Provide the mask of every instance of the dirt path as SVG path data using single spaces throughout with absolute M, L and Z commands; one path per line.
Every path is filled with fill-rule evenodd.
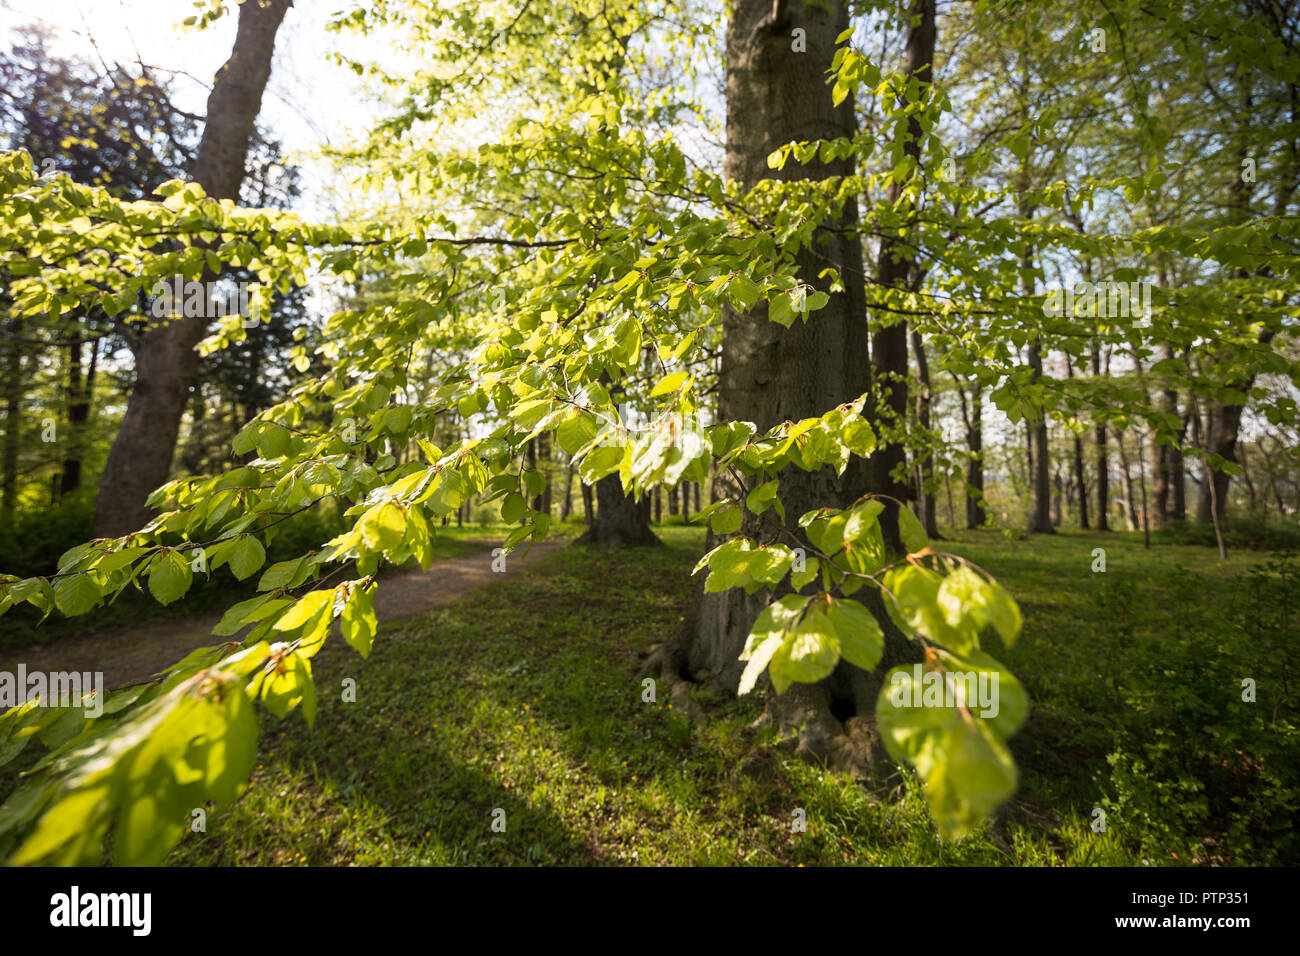
M 20 662 L 30 671 L 56 671 L 103 672 L 105 685 L 110 688 L 154 675 L 195 648 L 217 644 L 223 640 L 210 634 L 222 615 L 216 612 L 192 618 L 152 623 L 138 628 L 120 627 L 98 633 L 29 647 L 0 649 L 0 672 L 15 673 Z M 448 606 L 472 591 L 489 584 L 496 574 L 491 570 L 493 542 L 470 542 L 477 549 L 474 553 L 438 562 L 427 573 L 417 569 L 384 576 L 376 595 L 375 610 L 379 623 L 416 617 L 432 609 Z M 561 541 L 545 541 L 533 546 L 525 558 L 520 551 L 507 557 L 508 573 L 535 566 L 566 543 Z

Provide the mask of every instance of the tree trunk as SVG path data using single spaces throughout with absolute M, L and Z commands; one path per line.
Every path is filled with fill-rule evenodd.
M 1170 448 L 1169 463 L 1169 472 L 1172 495 L 1171 519 L 1176 522 L 1186 522 L 1186 473 L 1183 449 L 1190 417 L 1190 407 L 1189 411 L 1181 416 L 1181 424 L 1177 444 Z
M 931 424 L 931 386 L 928 362 L 922 335 L 914 328 L 911 332 L 912 349 L 917 368 L 919 387 L 916 399 L 916 412 L 919 426 L 928 443 Z M 933 480 L 934 456 L 932 451 L 927 451 L 918 468 L 917 493 L 922 512 L 920 516 L 928 536 L 934 540 L 940 537 L 937 527 L 936 504 L 933 492 L 927 491 L 924 486 L 925 482 Z
M 145 502 L 150 493 L 167 480 L 187 396 L 199 360 L 195 348 L 207 331 L 207 318 L 193 317 L 168 320 L 146 331 L 136 351 L 135 380 L 126 411 L 100 480 L 94 532 L 97 537 L 116 537 L 138 529 L 151 519 Z M 229 60 L 218 70 L 207 104 L 207 116 L 191 177 L 214 199 L 237 199 L 244 176 L 247 151 L 270 71 L 275 35 L 292 0 L 264 0 L 240 4 L 237 34 Z
M 649 527 L 650 507 L 650 498 L 644 495 L 638 500 L 624 493 L 620 475 L 616 472 L 599 479 L 596 485 L 596 512 L 594 521 L 586 532 L 577 540 L 576 544 L 598 544 L 630 546 L 654 545 L 661 543 Z
M 1236 462 L 1236 446 L 1244 404 L 1210 404 L 1207 417 L 1204 449 L 1231 462 Z M 1217 520 L 1220 524 L 1225 513 L 1230 480 L 1230 476 L 1225 472 L 1210 468 L 1207 463 L 1206 469 L 1211 479 L 1202 482 L 1198 502 L 1198 520 L 1205 522 Z M 1244 383 L 1237 383 L 1233 386 L 1244 393 L 1253 386 L 1254 376 Z
M 1076 432 L 1073 436 L 1073 461 L 1074 481 L 1077 487 L 1079 514 L 1079 525 L 1081 530 L 1086 530 L 1090 528 L 1086 474 L 1084 463 L 1082 436 Z M 1073 363 L 1071 355 L 1066 352 L 1065 357 L 1066 374 L 1068 378 L 1073 378 Z
M 0 513 L 5 527 L 12 527 L 15 519 L 17 494 L 17 478 L 22 426 L 22 408 L 24 396 L 23 363 L 23 346 L 18 338 L 22 330 L 22 319 L 8 319 L 7 324 L 10 335 L 6 343 L 5 392 L 5 432 L 0 471 Z
M 1125 444 L 1123 431 L 1118 431 L 1117 436 L 1117 444 L 1121 465 L 1121 473 L 1124 496 L 1125 513 L 1127 528 L 1130 532 L 1138 530 L 1139 526 L 1130 463 Z
M 64 438 L 64 456 L 59 485 L 59 499 L 77 492 L 81 486 L 85 445 L 85 425 L 90 415 L 98 358 L 98 339 L 92 339 L 90 360 L 83 376 L 82 355 L 82 342 L 78 340 L 68 346 L 69 352 L 67 390 L 67 432 Z
M 1051 511 L 1051 483 L 1048 428 L 1045 412 L 1036 420 L 1028 423 L 1031 435 L 1033 470 L 1030 477 L 1031 489 L 1031 504 L 1027 530 L 1031 533 L 1054 533 Z M 1043 369 L 1040 339 L 1029 348 L 1029 365 L 1033 373 L 1033 382 L 1042 377 Z
M 653 502 L 654 500 L 654 523 L 657 525 L 662 523 L 662 489 L 657 486 L 654 491 Z
M 1248 512 L 1253 515 L 1259 512 L 1259 500 L 1256 487 L 1252 477 L 1248 462 L 1247 447 L 1244 443 L 1237 446 L 1238 461 L 1242 470 L 1242 478 L 1248 495 Z
M 1062 521 L 1062 508 L 1063 486 L 1061 474 L 1058 469 L 1052 474 L 1051 524 L 1053 528 L 1061 526 Z
M 1151 525 L 1156 528 L 1166 527 L 1170 520 L 1170 495 L 1173 483 L 1173 446 L 1158 443 L 1154 429 L 1150 429 L 1148 437 L 1151 443 L 1150 464 L 1153 476 L 1151 503 Z M 1176 390 L 1166 387 L 1162 392 L 1162 412 L 1176 416 L 1178 412 L 1178 398 Z M 1173 346 L 1167 345 L 1163 349 L 1162 359 L 1169 360 L 1174 358 Z
M 983 495 L 984 479 L 982 457 L 982 390 L 977 382 L 972 390 L 970 415 L 967 414 L 965 386 L 962 381 L 953 376 L 957 386 L 969 455 L 965 491 L 966 529 L 975 529 L 983 526 L 986 520 Z
M 786 328 L 767 320 L 765 302 L 743 315 L 724 303 L 722 352 L 718 386 L 719 421 L 750 420 L 763 431 L 784 421 L 819 415 L 866 392 L 869 384 L 861 244 L 846 228 L 857 224 L 857 204 L 849 199 L 839 217 L 796 256 L 801 279 L 829 292 L 820 274 L 829 262 L 838 269 L 843 286 L 815 316 Z M 851 101 L 834 107 L 824 81 L 840 34 L 849 24 L 846 7 L 756 0 L 735 0 L 727 30 L 727 176 L 747 192 L 763 179 L 825 178 L 853 173 L 852 162 L 840 159 L 828 164 L 788 162 L 783 170 L 768 170 L 766 156 L 788 141 L 853 136 L 856 125 Z M 872 714 L 880 678 L 842 663 L 831 677 L 817 685 L 797 684 L 768 699 L 769 713 L 781 733 L 795 736 L 800 754 L 830 759 L 833 765 L 868 773 L 878 753 L 867 724 L 843 725 L 838 716 Z M 741 589 L 706 595 L 700 583 L 697 603 L 680 644 L 665 653 L 659 663 L 665 676 L 682 673 L 734 694 L 744 666 L 738 658 L 756 616 L 774 595 L 765 591 L 750 596 Z M 849 505 L 867 490 L 867 469 L 861 459 L 853 459 L 841 478 L 829 467 L 810 474 L 792 466 L 780 474 L 780 494 L 787 514 L 784 529 L 774 508 L 759 517 L 746 512 L 740 533 L 767 541 L 781 530 L 798 534 L 797 517 L 816 507 Z M 905 412 L 907 347 L 906 326 L 895 326 L 880 333 L 880 368 L 905 377 L 889 399 L 896 413 Z M 908 67 L 917 74 L 929 67 L 934 43 L 934 0 L 916 0 L 914 12 L 921 15 L 909 38 Z M 888 630 L 882 672 L 912 650 L 891 626 Z M 733 473 L 716 475 L 713 499 L 746 493 L 756 482 L 738 488 Z M 909 262 L 892 262 L 889 243 L 883 243 L 881 262 L 890 281 L 908 275 Z M 791 29 L 803 29 L 806 52 L 792 49 Z M 873 485 L 876 492 L 899 491 L 893 479 Z M 885 453 L 894 464 L 901 460 L 901 443 Z M 721 540 L 709 533 L 709 548 Z M 852 740 L 859 727 L 866 736 Z
M 580 481 L 580 485 L 583 501 L 585 522 L 589 529 L 594 523 L 592 493 L 592 489 L 590 485 L 584 481 Z
M 572 486 L 574 471 L 573 461 L 570 461 L 566 467 L 565 474 L 566 479 L 565 484 L 561 521 L 567 521 L 572 512 Z
M 1098 421 L 1096 425 L 1095 438 L 1097 461 L 1097 530 L 1104 531 L 1109 530 L 1109 467 L 1107 443 L 1107 428 L 1104 421 Z M 1094 378 L 1100 379 L 1102 371 L 1101 343 L 1096 341 L 1093 352 L 1093 372 Z M 1106 367 L 1107 375 L 1109 371 L 1109 360 L 1107 357 Z

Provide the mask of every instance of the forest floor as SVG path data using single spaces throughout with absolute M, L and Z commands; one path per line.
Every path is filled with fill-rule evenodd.
M 224 608 L 190 615 L 171 616 L 135 624 L 122 622 L 105 629 L 30 645 L 0 647 L 0 672 L 15 673 L 20 662 L 30 671 L 103 672 L 105 686 L 109 689 L 153 676 L 197 648 L 221 642 L 210 633 L 221 618 Z M 500 545 L 500 539 L 438 538 L 437 557 L 430 570 L 401 569 L 382 576 L 375 602 L 376 617 L 381 624 L 412 617 L 454 603 L 498 576 L 492 570 L 492 549 Z M 535 566 L 564 542 L 550 539 L 533 546 L 526 555 L 521 549 L 507 558 L 507 572 Z
M 940 545 L 981 563 L 1011 589 L 1025 612 L 1025 633 L 1013 648 L 990 647 L 1020 676 L 1033 701 L 1029 722 L 1011 741 L 1021 778 L 1018 794 L 978 834 L 956 845 L 938 840 L 914 774 L 901 771 L 887 790 L 871 793 L 848 778 L 795 759 L 764 730 L 750 729 L 763 707 L 761 692 L 738 699 L 691 691 L 704 719 L 692 720 L 664 696 L 649 701 L 637 672 L 647 652 L 679 627 L 693 597 L 689 572 L 704 543 L 700 528 L 656 527 L 667 547 L 613 551 L 570 547 L 542 554 L 533 573 L 499 575 L 452 605 L 383 626 L 368 660 L 334 641 L 313 659 L 320 706 L 311 731 L 296 712 L 280 722 L 264 716 L 259 763 L 248 791 L 231 810 L 210 815 L 205 834 L 187 833 L 169 863 L 244 865 L 614 864 L 1202 865 L 1300 862 L 1292 826 L 1297 796 L 1297 703 L 1289 694 L 1299 612 L 1294 562 L 1256 571 L 1271 555 L 1240 552 L 1221 565 L 1212 549 L 1162 544 L 1145 551 L 1140 536 L 1073 532 L 1016 541 L 996 531 L 956 532 Z M 1242 678 L 1258 681 L 1258 703 L 1242 702 Z M 343 701 L 342 679 L 356 678 L 357 700 Z M 1106 549 L 1106 572 L 1093 571 L 1098 546 Z

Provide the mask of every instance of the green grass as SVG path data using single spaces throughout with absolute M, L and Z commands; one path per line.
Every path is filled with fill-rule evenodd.
M 794 759 L 767 737 L 747 729 L 762 710 L 757 698 L 722 699 L 694 691 L 709 717 L 694 724 L 667 702 L 645 703 L 636 672 L 643 653 L 678 627 L 692 597 L 688 572 L 703 544 L 699 530 L 658 528 L 668 547 L 619 552 L 566 548 L 538 574 L 511 574 L 450 608 L 383 629 L 369 661 L 340 644 L 326 647 L 314 661 L 321 701 L 314 731 L 295 713 L 283 722 L 266 717 L 262 751 L 250 790 L 231 811 L 210 815 L 206 834 L 189 833 L 169 860 L 176 864 L 804 864 L 1173 865 L 1196 862 L 1256 863 L 1268 854 L 1213 817 L 1187 822 L 1171 836 L 1166 821 L 1131 792 L 1117 793 L 1109 755 L 1134 727 L 1139 745 L 1173 719 L 1160 708 L 1184 664 L 1168 661 L 1178 601 L 1196 599 L 1200 613 L 1240 600 L 1240 573 L 1259 557 L 1234 556 L 1221 568 L 1210 551 L 1166 547 L 1149 553 L 1122 535 L 1070 534 L 1013 543 L 995 532 L 960 533 L 945 545 L 982 563 L 1015 592 L 1026 614 L 1025 636 L 1005 657 L 1023 678 L 1035 704 L 1030 723 L 1013 742 L 1023 781 L 1017 797 L 975 837 L 955 846 L 938 841 L 913 776 L 901 773 L 890 792 L 871 794 L 844 777 Z M 1094 807 L 1108 807 L 1108 831 L 1094 834 L 1088 824 Z M 357 680 L 358 702 L 341 703 L 339 689 L 345 676 Z M 1091 573 L 1092 547 L 1107 548 L 1107 573 Z M 492 832 L 493 810 L 505 811 L 505 833 Z M 806 811 L 806 832 L 791 828 L 796 808 Z M 1261 831 L 1278 821 L 1250 820 Z M 1224 627 L 1208 629 L 1223 644 Z

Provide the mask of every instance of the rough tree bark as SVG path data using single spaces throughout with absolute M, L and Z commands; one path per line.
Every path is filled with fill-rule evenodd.
M 849 233 L 857 221 L 857 203 L 850 201 L 797 259 L 803 280 L 825 288 L 819 273 L 833 262 L 845 287 L 806 323 L 796 321 L 788 330 L 768 321 L 764 302 L 747 314 L 723 307 L 723 342 L 718 389 L 719 420 L 751 420 L 761 429 L 819 414 L 867 391 L 869 380 L 861 242 Z M 768 176 L 784 179 L 837 177 L 854 171 L 849 160 L 801 165 L 791 160 L 780 172 L 767 169 L 766 156 L 788 141 L 849 136 L 856 127 L 851 101 L 834 108 L 824 81 L 839 35 L 849 24 L 846 7 L 763 0 L 734 0 L 727 32 L 727 175 L 747 190 Z M 871 676 L 842 662 L 832 676 L 818 685 L 794 684 L 781 695 L 769 695 L 767 716 L 796 743 L 797 752 L 870 777 L 881 755 L 873 722 L 862 717 L 873 713 L 880 675 L 893 664 L 915 659 L 902 636 L 889 626 L 882 666 Z M 698 601 L 679 642 L 668 646 L 654 663 L 670 682 L 682 675 L 734 694 L 744 665 L 738 658 L 756 615 L 774 595 L 733 589 L 720 594 L 704 594 L 701 579 Z M 846 507 L 868 490 L 868 467 L 856 458 L 841 477 L 828 467 L 811 474 L 792 467 L 781 474 L 780 493 L 788 519 L 783 528 L 773 509 L 760 517 L 747 513 L 740 533 L 764 541 L 797 530 L 797 516 L 820 506 Z M 907 67 L 925 81 L 934 50 L 934 0 L 915 0 L 920 25 L 911 27 Z M 903 375 L 903 388 L 892 397 L 900 414 L 906 409 L 907 328 L 896 325 L 882 341 L 883 368 Z M 725 472 L 715 478 L 714 499 L 747 492 Z M 881 253 L 889 275 L 905 281 L 911 263 L 893 261 L 887 250 Z M 802 28 L 807 52 L 792 50 L 791 30 Z M 894 492 L 892 482 L 872 489 L 903 497 L 906 488 Z M 917 129 L 908 149 L 920 143 Z M 710 534 L 709 548 L 720 542 Z
M 148 329 L 135 351 L 135 379 L 127 409 L 100 480 L 94 532 L 97 537 L 117 537 L 144 526 L 152 517 L 144 502 L 152 491 L 167 481 L 188 392 L 199 360 L 195 348 L 206 333 L 207 319 L 196 317 L 170 320 Z M 191 176 L 210 197 L 237 199 L 244 176 L 247 153 L 270 69 L 275 36 L 292 0 L 249 0 L 240 5 L 237 33 L 230 57 L 218 71 L 207 104 L 206 121 Z

